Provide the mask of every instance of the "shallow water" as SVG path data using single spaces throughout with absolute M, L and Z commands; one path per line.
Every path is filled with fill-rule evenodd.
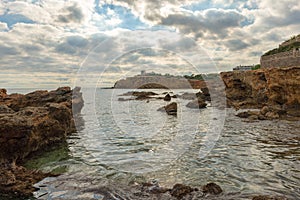
M 85 123 L 78 133 L 72 135 L 68 140 L 68 154 L 62 159 L 55 159 L 37 166 L 44 171 L 64 169 L 64 173 L 61 177 L 47 179 L 37 185 L 41 190 L 34 195 L 43 199 L 75 199 L 81 196 L 92 199 L 101 199 L 102 197 L 91 192 L 83 192 L 83 189 L 88 189 L 96 185 L 109 185 L 122 196 L 131 192 L 126 187 L 122 190 L 123 185 L 155 179 L 163 186 L 170 187 L 176 183 L 182 183 L 193 186 L 198 187 L 209 182 L 215 182 L 221 186 L 227 196 L 236 196 L 240 198 L 257 194 L 283 195 L 291 199 L 300 199 L 300 125 L 299 121 L 258 121 L 248 122 L 234 116 L 235 112 L 231 109 L 221 110 L 210 106 L 206 109 L 200 110 L 194 110 L 184 107 L 189 100 L 175 99 L 179 104 L 177 117 L 169 116 L 156 110 L 167 103 L 162 100 L 138 101 L 118 101 L 119 95 L 129 90 L 99 90 L 84 92 L 85 106 L 82 112 Z M 181 94 L 183 90 L 174 90 L 174 94 Z M 225 123 L 223 123 L 223 117 L 226 113 Z M 161 94 L 164 90 L 155 90 Z M 218 130 L 222 128 L 219 136 Z

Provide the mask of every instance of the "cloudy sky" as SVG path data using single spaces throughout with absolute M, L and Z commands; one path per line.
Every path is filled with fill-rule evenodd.
M 0 67 L 0 87 L 9 88 L 53 88 L 63 85 L 73 85 L 88 80 L 93 82 L 96 80 L 108 86 L 112 84 L 116 79 L 137 73 L 143 69 L 160 73 L 181 74 L 217 72 L 229 70 L 236 65 L 248 65 L 257 64 L 263 52 L 275 48 L 278 44 L 292 36 L 300 33 L 300 2 L 296 0 L 284 0 L 280 1 L 260 0 L 166 0 L 73 0 L 0 0 L 0 54 L 1 58 Z

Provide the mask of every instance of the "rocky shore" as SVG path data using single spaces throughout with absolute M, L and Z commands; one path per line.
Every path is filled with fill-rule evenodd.
M 257 111 L 251 111 L 251 110 L 238 114 L 239 117 L 264 120 L 265 119 L 273 119 L 300 118 L 300 67 L 277 68 L 269 68 L 247 71 L 238 71 L 222 72 L 221 76 L 224 82 L 228 106 L 237 109 L 260 109 Z
M 43 151 L 48 147 L 66 141 L 66 137 L 70 134 L 76 131 L 74 118 L 78 116 L 83 106 L 83 100 L 79 87 L 72 90 L 68 87 L 62 87 L 50 92 L 43 90 L 33 92 L 25 95 L 19 94 L 7 94 L 5 89 L 0 89 L 0 193 L 9 195 L 12 194 L 15 196 L 31 196 L 34 189 L 32 185 L 38 181 L 50 175 L 35 171 L 28 170 L 19 165 L 32 154 Z

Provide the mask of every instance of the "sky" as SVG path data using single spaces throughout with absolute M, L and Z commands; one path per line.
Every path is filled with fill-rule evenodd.
M 249 65 L 258 64 L 262 54 L 300 32 L 300 2 L 296 0 L 285 0 L 281 1 L 267 0 L 163 0 L 69 0 L 0 0 L 0 88 L 55 88 L 59 86 L 85 84 L 99 84 L 110 87 L 116 80 L 139 73 L 142 70 L 178 75 L 227 71 L 238 65 Z

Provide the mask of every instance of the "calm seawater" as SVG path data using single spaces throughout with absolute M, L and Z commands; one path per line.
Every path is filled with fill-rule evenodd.
M 148 181 L 154 179 L 164 186 L 170 187 L 176 183 L 182 183 L 198 187 L 209 182 L 214 182 L 220 185 L 226 194 L 236 194 L 241 197 L 250 194 L 284 195 L 290 199 L 300 199 L 300 121 L 261 121 L 247 122 L 235 116 L 235 111 L 231 109 L 221 110 L 211 106 L 200 111 L 184 107 L 190 101 L 179 99 L 171 99 L 178 103 L 178 117 L 170 116 L 156 110 L 167 103 L 162 100 L 151 99 L 147 104 L 146 100 L 140 101 L 118 101 L 119 95 L 131 90 L 119 90 L 99 89 L 95 90 L 84 91 L 85 106 L 82 111 L 82 116 L 85 123 L 78 132 L 69 137 L 68 146 L 54 156 L 50 153 L 44 155 L 43 162 L 38 158 L 30 164 L 44 171 L 63 171 L 62 178 L 50 178 L 42 181 L 43 187 L 36 195 L 43 199 L 59 197 L 63 199 L 69 199 L 81 193 L 72 189 L 72 185 L 88 188 L 96 184 L 105 184 L 106 182 L 127 183 Z M 65 186 L 63 191 L 59 186 L 69 180 L 71 184 Z M 187 91 L 181 90 L 173 90 L 173 94 L 180 94 Z M 165 90 L 150 90 L 162 94 Z M 122 98 L 131 98 L 126 96 Z

